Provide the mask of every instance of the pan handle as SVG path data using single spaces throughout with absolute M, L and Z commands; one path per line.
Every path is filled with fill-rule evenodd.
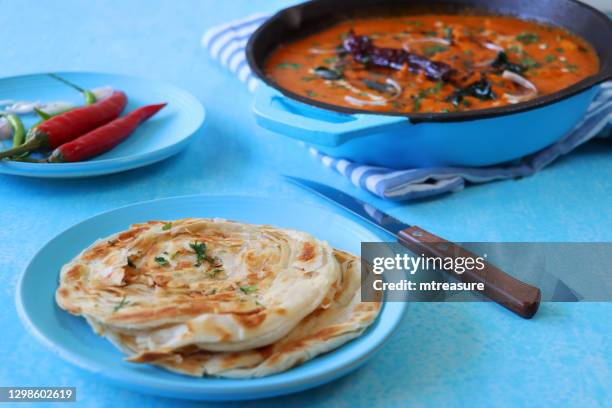
M 534 316 L 539 307 L 541 299 L 541 293 L 540 289 L 514 278 L 492 264 L 485 261 L 483 270 L 474 269 L 468 270 L 461 274 L 454 273 L 453 276 L 466 283 L 484 283 L 484 289 L 483 294 L 495 302 L 524 318 L 528 319 Z M 459 245 L 445 240 L 418 227 L 414 226 L 398 232 L 398 241 L 413 252 L 431 257 L 450 257 L 454 258 L 461 257 L 476 258 L 477 256 Z
M 255 97 L 253 109 L 258 124 L 265 128 L 311 144 L 333 147 L 343 144 L 349 139 L 378 132 L 383 128 L 396 125 L 405 126 L 411 123 L 405 117 L 371 114 L 347 114 L 321 109 L 290 99 L 266 84 L 259 83 L 255 91 Z

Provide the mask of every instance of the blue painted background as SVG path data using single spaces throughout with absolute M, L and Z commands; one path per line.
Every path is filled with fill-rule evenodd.
M 110 406 L 202 406 L 194 403 L 144 396 L 109 386 L 52 356 L 23 330 L 14 309 L 14 287 L 19 273 L 42 244 L 67 227 L 96 213 L 138 201 L 183 194 L 238 194 L 292 198 L 314 204 L 318 199 L 280 180 L 279 172 L 317 179 L 356 194 L 396 216 L 457 241 L 612 241 L 612 166 L 610 141 L 593 141 L 534 177 L 468 188 L 463 193 L 402 205 L 388 204 L 356 190 L 349 182 L 321 166 L 294 142 L 258 129 L 250 112 L 251 95 L 211 60 L 200 47 L 200 36 L 207 27 L 257 11 L 271 11 L 289 2 L 241 0 L 222 1 L 66 1 L 0 0 L 0 76 L 45 71 L 76 70 L 107 71 L 162 79 L 187 89 L 203 101 L 208 111 L 208 124 L 188 150 L 160 164 L 114 176 L 80 180 L 41 180 L 0 176 L 0 385 L 77 386 L 79 406 L 105 407 Z M 412 304 L 399 331 L 370 363 L 352 375 L 312 391 L 239 406 L 310 406 L 314 404 L 337 407 L 362 406 L 467 406 L 612 406 L 612 304 L 544 304 L 534 321 L 524 321 L 490 304 Z

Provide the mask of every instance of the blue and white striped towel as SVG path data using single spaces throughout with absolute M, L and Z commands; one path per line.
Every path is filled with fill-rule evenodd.
M 506 164 L 480 168 L 439 167 L 431 168 L 415 168 L 400 170 L 369 166 L 322 154 L 311 148 L 311 153 L 324 164 L 350 179 L 352 183 L 384 199 L 402 201 L 462 190 L 467 183 L 481 183 L 495 180 L 528 176 L 538 171 L 559 157 L 571 151 L 583 143 L 598 135 L 604 137 L 610 136 L 612 117 L 612 81 L 601 85 L 601 90 L 581 122 L 560 141 L 534 154 Z M 249 69 L 244 50 L 249 37 L 270 15 L 264 14 L 258 14 L 208 29 L 202 39 L 203 46 L 208 49 L 212 57 L 233 73 L 253 91 L 257 85 L 258 81 Z

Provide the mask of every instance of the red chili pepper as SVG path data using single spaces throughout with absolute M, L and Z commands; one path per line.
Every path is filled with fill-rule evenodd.
M 54 150 L 48 159 L 49 162 L 59 163 L 66 162 L 76 162 L 85 160 L 103 153 L 113 148 L 124 140 L 142 123 L 166 106 L 166 102 L 162 104 L 144 106 L 133 111 L 122 117 L 114 120 L 70 142 L 64 144 Z
M 83 135 L 117 118 L 126 106 L 127 100 L 125 93 L 116 90 L 111 96 L 91 105 L 75 109 L 53 117 L 30 130 L 26 142 L 18 147 L 0 152 L 0 159 L 39 149 L 54 149 Z

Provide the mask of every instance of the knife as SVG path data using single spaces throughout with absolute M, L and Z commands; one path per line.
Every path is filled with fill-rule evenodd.
M 291 176 L 285 176 L 289 181 L 318 195 L 338 205 L 374 226 L 395 237 L 398 242 L 416 254 L 422 254 L 429 257 L 469 257 L 474 258 L 478 256 L 459 245 L 443 239 L 417 226 L 410 226 L 395 218 L 352 196 L 332 187 L 313 181 Z M 485 261 L 483 270 L 467 270 L 461 274 L 457 273 L 451 275 L 463 282 L 470 283 L 483 283 L 485 288 L 481 293 L 493 301 L 522 317 L 528 319 L 534 316 L 538 309 L 541 299 L 541 293 L 540 289 L 514 278 L 492 264 Z

